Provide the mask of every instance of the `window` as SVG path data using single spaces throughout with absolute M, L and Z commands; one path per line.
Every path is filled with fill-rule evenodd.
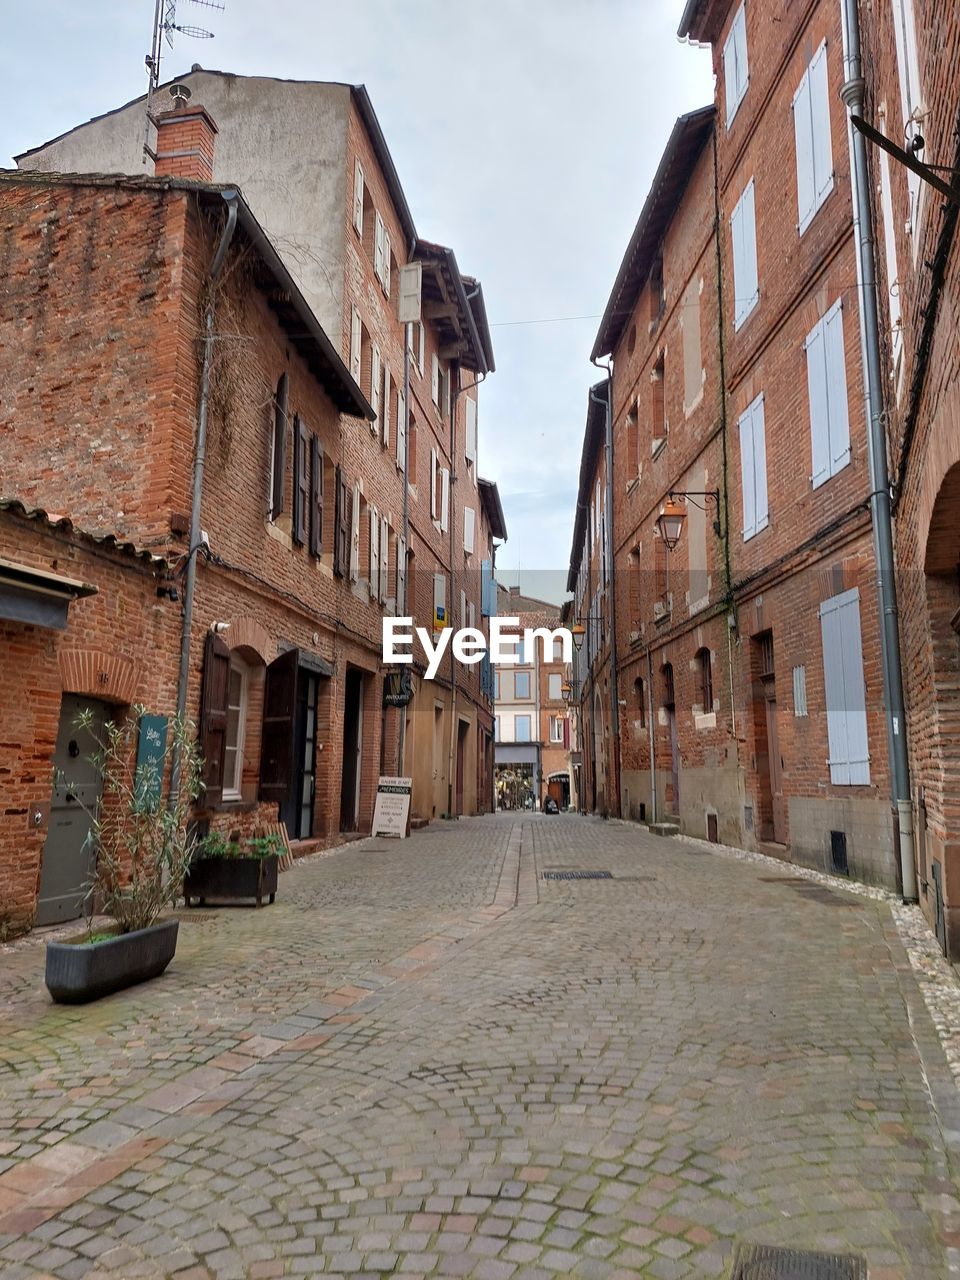
M 743 537 L 746 542 L 768 526 L 768 505 L 765 438 L 764 403 L 762 392 L 742 414 L 739 420 L 740 451 L 742 476 L 743 520 Z
M 806 672 L 804 664 L 793 668 L 793 683 L 794 717 L 799 718 L 804 718 L 808 716 L 806 683 Z
M 369 424 L 371 432 L 375 435 L 379 434 L 381 413 L 382 377 L 382 365 L 380 347 L 373 343 L 371 355 L 370 376 L 370 403 L 376 415 L 375 419 Z
M 310 441 L 310 551 L 313 556 L 318 558 L 322 555 L 324 496 L 324 455 L 318 438 L 314 433 Z
M 351 311 L 351 335 L 350 358 L 350 372 L 355 381 L 359 384 L 361 375 L 362 353 L 362 324 L 360 314 L 357 308 L 353 307 Z
M 738 330 L 757 304 L 759 296 L 755 217 L 755 198 L 754 179 L 750 179 L 731 215 L 731 230 L 733 255 L 734 299 L 734 328 Z
M 310 493 L 311 481 L 309 443 L 309 435 L 305 426 L 299 417 L 294 418 L 294 444 L 293 515 L 292 536 L 297 545 L 303 545 L 307 540 L 310 511 Z
M 501 736 L 500 717 L 496 716 L 494 719 L 495 737 L 496 742 L 502 741 Z
M 440 530 L 445 533 L 449 527 L 450 472 L 448 468 L 440 468 Z
M 709 649 L 701 647 L 696 656 L 700 698 L 703 715 L 712 712 L 714 700 L 712 682 L 712 657 Z
M 514 676 L 515 682 L 515 696 L 518 700 L 530 698 L 530 673 L 517 671 Z
M 494 697 L 496 701 L 505 700 L 509 700 L 509 695 L 508 691 L 509 687 L 510 673 L 501 673 L 495 670 L 494 675 Z
M 369 559 L 369 584 L 370 598 L 376 600 L 380 598 L 380 524 L 379 513 L 376 507 L 371 504 L 368 509 L 369 523 L 369 543 L 368 547 Z
M 467 395 L 465 410 L 465 457 L 468 464 L 476 464 L 478 439 L 477 430 L 477 401 L 471 397 Z
M 476 514 L 472 507 L 465 507 L 463 514 L 464 521 L 463 540 L 463 545 L 465 554 L 473 554 L 475 543 L 475 530 Z
M 564 740 L 564 718 L 557 716 L 551 716 L 549 725 L 550 731 L 550 742 L 554 744 L 562 744 Z
M 741 4 L 732 24 L 723 48 L 726 112 L 726 127 L 730 127 L 737 110 L 745 95 L 748 84 L 748 65 L 745 22 L 745 6 Z
M 383 386 L 381 408 L 381 439 L 384 447 L 388 446 L 390 441 L 391 404 L 392 381 L 389 367 L 384 361 L 383 366 Z
M 410 337 L 409 348 L 411 359 L 411 365 L 416 367 L 421 377 L 423 376 L 425 367 L 425 353 L 426 337 L 423 322 L 419 321 L 411 326 L 409 332 Z
M 836 785 L 867 785 L 870 780 L 868 737 L 858 588 L 823 601 L 820 607 L 831 782 Z
M 548 696 L 550 700 L 558 701 L 562 700 L 562 686 L 563 680 L 561 674 L 550 674 L 548 677 Z
M 362 496 L 359 483 L 354 483 L 351 505 L 351 528 L 349 558 L 349 580 L 356 582 L 359 578 L 360 550 L 360 512 Z
M 398 470 L 404 471 L 406 464 L 406 403 L 403 386 L 398 384 L 397 393 L 396 447 L 396 463 Z
M 667 432 L 667 425 L 665 409 L 665 355 L 661 352 L 651 373 L 651 413 L 652 451 L 655 455 L 663 443 Z
M 694 277 L 689 283 L 683 297 L 681 317 L 683 344 L 684 394 L 684 409 L 689 412 L 700 400 L 703 390 L 703 373 L 701 344 L 700 299 L 701 282 L 699 277 Z
M 350 506 L 350 493 L 346 480 L 343 475 L 341 467 L 337 465 L 335 472 L 334 560 L 334 573 L 341 578 L 348 569 L 350 557 L 350 529 L 351 525 Z
M 248 697 L 249 668 L 238 656 L 230 655 L 226 730 L 224 750 L 223 799 L 238 800 L 242 798 L 242 776 L 246 714 Z
M 833 169 L 827 73 L 827 45 L 823 41 L 806 69 L 793 99 L 797 173 L 799 233 L 803 233 L 833 188 Z
M 285 372 L 279 379 L 275 395 L 274 423 L 271 452 L 271 472 L 270 517 L 273 521 L 282 513 L 284 502 L 284 491 L 286 448 L 286 436 L 288 401 L 288 376 Z
M 806 351 L 812 450 L 812 486 L 817 488 L 848 465 L 851 457 L 841 300 L 838 299 L 807 336 L 804 346 Z
M 905 141 L 903 145 L 909 150 L 911 141 L 920 131 L 920 121 L 923 111 L 913 0 L 892 0 L 894 29 Z M 906 176 L 909 202 L 907 228 L 914 237 L 915 252 L 920 222 L 923 184 L 919 176 L 908 169 Z
M 389 596 L 389 566 L 390 528 L 387 516 L 382 516 L 380 523 L 379 566 L 379 601 L 384 604 Z
M 353 210 L 353 226 L 362 237 L 363 229 L 364 189 L 364 173 L 361 163 L 357 159 L 355 169 L 354 203 Z
M 435 449 L 431 448 L 430 455 L 430 514 L 432 519 L 437 520 L 439 516 L 441 494 L 439 472 L 439 461 Z
M 646 729 L 646 689 L 644 680 L 638 677 L 634 682 L 634 690 L 637 714 L 637 723 L 641 729 Z
M 519 715 L 515 717 L 515 741 L 519 743 L 531 741 L 531 715 Z

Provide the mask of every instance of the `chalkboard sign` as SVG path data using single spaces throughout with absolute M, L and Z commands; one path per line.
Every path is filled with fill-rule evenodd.
M 168 728 L 168 719 L 164 716 L 145 714 L 140 718 L 135 784 L 135 790 L 138 802 L 146 808 L 157 808 L 161 797 Z

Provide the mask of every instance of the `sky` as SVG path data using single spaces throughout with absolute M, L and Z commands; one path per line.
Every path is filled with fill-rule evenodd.
M 481 391 L 479 472 L 499 483 L 509 539 L 497 554 L 498 576 L 545 600 L 564 598 L 588 388 L 603 376 L 588 360 L 599 322 L 625 249 L 676 116 L 713 101 L 710 51 L 685 45 L 675 37 L 683 0 L 357 0 L 226 0 L 223 12 L 192 0 L 178 0 L 177 21 L 214 31 L 210 41 L 178 36 L 162 67 L 163 80 L 199 64 L 236 73 L 364 83 L 369 89 L 421 237 L 453 247 L 462 271 L 482 280 L 497 368 Z M 12 156 L 142 93 L 155 0 L 41 0 L 7 13 L 0 57 L 7 109 L 0 114 L 0 165 L 13 166 Z

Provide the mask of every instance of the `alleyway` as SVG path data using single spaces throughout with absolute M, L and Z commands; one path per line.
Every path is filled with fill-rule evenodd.
M 0 1274 L 19 1277 L 240 1277 L 377 1275 L 671 1277 L 725 1275 L 737 1240 L 865 1254 L 871 1280 L 946 1277 L 960 1222 L 941 1130 L 957 1123 L 933 1109 L 946 1064 L 886 904 L 797 882 L 781 873 L 593 819 L 505 816 L 434 825 L 402 845 L 370 840 L 286 873 L 276 905 L 262 911 L 184 911 L 177 957 L 161 980 L 79 1010 L 52 1007 L 43 988 L 39 935 L 0 953 Z M 543 873 L 562 868 L 610 872 L 613 879 L 543 880 Z

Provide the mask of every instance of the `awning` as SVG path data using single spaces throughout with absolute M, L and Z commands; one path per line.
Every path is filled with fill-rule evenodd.
M 497 743 L 495 747 L 495 764 L 499 766 L 513 764 L 537 764 L 539 757 L 539 744 L 533 743 Z
M 68 577 L 0 558 L 0 618 L 60 630 L 66 629 L 68 607 L 72 600 L 98 593 L 98 587 Z

